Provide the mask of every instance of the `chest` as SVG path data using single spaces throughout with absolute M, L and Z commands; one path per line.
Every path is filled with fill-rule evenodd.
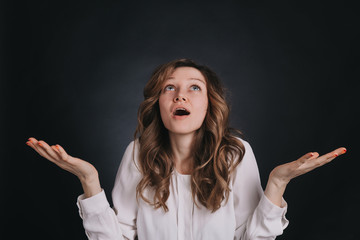
M 227 203 L 213 213 L 200 204 L 196 206 L 192 198 L 190 183 L 190 176 L 186 175 L 174 175 L 170 184 L 170 195 L 168 199 L 167 205 L 170 211 L 166 212 L 161 208 L 155 210 L 152 206 L 141 200 L 139 204 L 137 219 L 138 236 L 140 240 L 143 239 L 176 239 L 180 240 L 184 239 L 188 240 L 193 239 L 233 239 L 235 230 L 235 216 L 233 204 L 233 199 L 231 193 Z

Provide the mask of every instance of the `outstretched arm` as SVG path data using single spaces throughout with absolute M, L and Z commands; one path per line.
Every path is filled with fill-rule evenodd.
M 128 199 L 128 202 L 124 202 L 115 201 L 118 207 L 117 209 L 111 208 L 104 191 L 101 188 L 97 171 L 93 165 L 81 159 L 70 156 L 60 145 L 54 145 L 50 146 L 44 141 L 39 141 L 34 138 L 29 138 L 27 144 L 42 156 L 55 164 L 61 168 L 76 175 L 79 179 L 83 187 L 84 193 L 78 197 L 77 202 L 80 216 L 83 220 L 83 224 L 87 237 L 92 240 L 97 239 L 109 240 L 118 239 L 134 239 L 136 235 L 136 211 L 137 213 L 136 197 L 130 200 L 124 196 L 122 199 Z M 132 147 L 128 147 L 124 158 L 127 162 L 132 163 L 131 158 Z M 126 181 L 122 190 L 127 191 L 135 192 L 136 186 L 129 190 L 128 185 L 134 186 L 132 179 L 128 180 L 133 184 L 129 184 Z M 131 174 L 124 174 L 126 177 L 131 176 Z M 117 215 L 117 210 L 121 213 Z
M 316 168 L 330 162 L 337 157 L 342 154 L 346 153 L 346 148 L 342 147 L 331 152 L 321 156 L 316 152 L 311 152 L 306 154 L 297 160 L 281 165 L 280 165 L 273 169 L 269 176 L 269 177 L 265 191 L 265 194 L 270 201 L 276 205 L 280 207 L 282 202 L 282 198 L 285 191 L 286 187 L 290 180 L 296 177 L 304 174 L 315 169 Z
M 78 177 L 82 185 L 84 192 L 86 198 L 93 196 L 101 192 L 101 188 L 97 171 L 93 165 L 81 159 L 74 157 L 70 156 L 59 144 L 55 145 L 49 146 L 46 142 L 41 140 L 39 141 L 34 138 L 29 138 L 29 141 L 25 143 L 31 147 L 42 156 L 50 161 L 54 163 L 61 168 L 67 171 L 72 173 Z

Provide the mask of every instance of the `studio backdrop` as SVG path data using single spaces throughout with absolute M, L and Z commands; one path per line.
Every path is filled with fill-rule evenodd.
M 2 3 L 1 58 L 1 136 L 3 141 L 1 152 L 2 211 L 3 221 L 1 233 L 14 239 L 33 237 L 37 239 L 86 239 L 75 201 L 82 192 L 79 180 L 40 156 L 25 144 L 29 136 L 54 144 L 60 144 L 72 155 L 88 161 L 98 169 L 102 187 L 110 200 L 116 173 L 126 146 L 132 141 L 137 122 L 137 110 L 143 98 L 143 89 L 156 66 L 174 59 L 189 58 L 208 66 L 220 76 L 227 90 L 227 97 L 231 106 L 230 125 L 242 131 L 246 140 L 252 145 L 257 161 L 264 188 L 271 170 L 278 165 L 294 160 L 312 150 L 324 154 L 338 147 L 346 147 L 348 152 L 329 164 L 290 182 L 284 196 L 288 204 L 288 227 L 278 239 L 301 239 L 352 240 L 357 238 L 359 208 L 358 171 L 358 103 L 359 84 L 358 39 L 358 14 L 356 8 L 348 3 L 288 1 L 281 3 L 249 1 L 167 1 L 156 3 L 152 1 L 103 1 L 93 2 L 67 1 L 7 1 Z

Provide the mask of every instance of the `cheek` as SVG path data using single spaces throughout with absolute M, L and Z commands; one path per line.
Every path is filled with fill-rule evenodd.
M 197 103 L 199 103 L 198 108 L 199 109 L 201 113 L 201 117 L 204 118 L 205 118 L 207 112 L 208 106 L 208 98 L 203 98 Z
M 162 115 L 164 111 L 165 106 L 164 105 L 164 101 L 163 97 L 160 96 L 159 101 L 158 100 L 159 104 L 160 114 Z
M 204 110 L 203 108 L 204 112 L 204 118 L 208 110 L 208 101 L 206 98 L 206 101 L 204 103 Z
M 167 96 L 161 95 L 159 99 L 159 108 L 161 117 L 164 123 L 165 118 L 164 120 L 164 118 L 168 115 L 167 112 L 168 107 L 167 105 L 168 103 Z

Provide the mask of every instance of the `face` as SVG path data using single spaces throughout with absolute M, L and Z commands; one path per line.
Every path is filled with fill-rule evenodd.
M 206 83 L 205 79 L 201 72 L 195 68 L 189 67 L 179 67 L 172 73 L 164 83 L 160 96 L 159 101 L 160 112 L 162 120 L 165 126 L 171 134 L 192 134 L 201 127 L 207 111 L 208 105 L 208 101 Z

